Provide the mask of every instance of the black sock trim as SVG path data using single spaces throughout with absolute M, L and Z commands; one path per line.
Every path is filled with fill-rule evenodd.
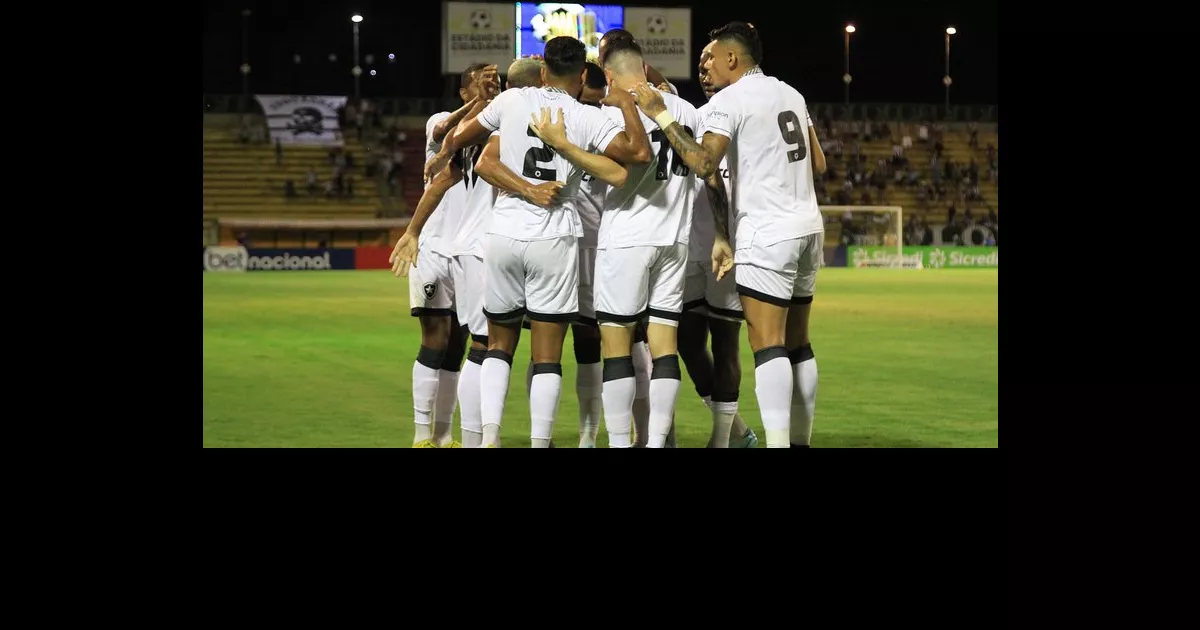
M 598 363 L 602 361 L 601 344 L 600 339 L 574 337 L 574 354 L 577 364 L 589 364 Z
M 791 299 L 791 305 L 800 305 L 811 304 L 813 301 L 813 296 L 793 296 Z
M 488 350 L 485 355 L 485 359 L 493 358 L 503 360 L 511 367 L 513 360 L 513 356 L 505 351 L 499 350 Z
M 792 350 L 787 353 L 792 364 L 798 364 L 811 359 L 814 359 L 815 357 L 810 344 Z
M 561 363 L 535 363 L 532 367 L 534 376 L 541 374 L 556 374 L 560 376 L 562 375 L 562 368 Z
M 623 357 L 607 358 L 603 360 L 603 381 L 605 382 L 627 378 L 635 378 L 635 372 L 631 356 L 625 356 Z
M 762 302 L 786 308 L 791 305 L 790 296 L 783 298 L 772 296 L 737 283 L 736 290 L 738 294 L 755 299 Z
M 467 360 L 476 364 L 481 365 L 486 357 L 487 351 L 482 349 L 474 349 L 469 350 Z
M 652 364 L 651 379 L 670 379 L 681 380 L 682 377 L 677 354 L 672 354 L 653 359 Z
M 738 402 L 739 394 L 738 390 L 731 393 L 727 392 L 716 392 L 715 390 L 711 397 L 711 401 L 715 403 L 718 402 Z
M 471 339 L 475 342 L 481 345 L 486 346 L 488 345 L 488 335 L 479 335 L 471 333 Z
M 434 370 L 442 369 L 442 365 L 445 358 L 446 350 L 432 349 L 422 345 L 419 350 L 416 360 L 420 364 Z
M 635 327 L 634 335 L 633 339 L 635 343 L 643 343 L 648 342 L 646 327 L 646 323 L 639 322 Z
M 771 346 L 760 350 L 754 353 L 755 363 L 756 368 L 772 360 L 779 358 L 788 358 L 788 353 L 785 347 L 781 346 Z

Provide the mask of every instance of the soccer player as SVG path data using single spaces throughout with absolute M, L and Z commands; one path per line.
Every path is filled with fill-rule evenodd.
M 446 189 L 430 192 L 427 184 L 425 194 L 437 195 L 440 200 L 435 206 L 443 211 L 436 213 L 427 230 L 422 232 L 419 247 L 425 254 L 409 282 L 410 313 L 419 320 L 422 336 L 421 346 L 412 370 L 412 385 L 415 431 L 413 448 L 456 447 L 460 445 L 452 441 L 451 426 L 456 400 L 456 389 L 464 349 L 465 337 L 455 312 L 455 286 L 453 280 L 450 241 L 445 234 L 446 214 L 455 215 L 463 203 L 462 191 Z M 430 117 L 426 124 L 426 159 L 437 153 L 447 132 L 461 121 L 471 108 L 487 96 L 480 93 L 485 84 L 475 80 L 486 72 L 493 75 L 496 67 L 474 64 L 461 73 L 459 94 L 464 103 L 456 112 L 440 112 Z M 455 217 L 451 216 L 449 225 L 453 225 Z
M 649 390 L 650 415 L 647 447 L 663 448 L 670 429 L 681 376 L 678 362 L 675 329 L 680 315 L 695 181 L 689 169 L 677 157 L 671 161 L 670 147 L 662 133 L 649 118 L 640 122 L 649 130 L 647 140 L 656 146 L 656 160 L 650 164 L 629 167 L 626 185 L 607 190 L 601 221 L 596 264 L 596 316 L 600 323 L 604 358 L 603 402 L 610 447 L 629 448 L 635 387 L 635 375 L 631 353 L 635 322 L 649 315 L 648 336 L 653 365 Z M 632 86 L 647 82 L 640 47 L 631 40 L 618 40 L 607 45 L 605 71 L 610 84 L 609 97 L 626 98 Z M 547 113 L 534 131 L 570 161 L 582 153 L 570 146 L 563 121 L 549 122 Z M 667 93 L 664 97 L 673 116 L 689 129 L 699 128 L 697 111 L 684 100 Z M 618 125 L 625 115 L 616 107 L 602 109 Z
M 548 41 L 544 53 L 543 88 L 507 89 L 474 119 L 467 119 L 444 143 L 441 151 L 426 165 L 426 172 L 439 172 L 455 150 L 485 140 L 490 133 L 499 129 L 501 162 L 530 182 L 563 182 L 559 206 L 546 210 L 505 193 L 497 198 L 485 246 L 485 285 L 484 310 L 488 320 L 488 351 L 481 370 L 484 446 L 497 446 L 514 351 L 520 335 L 520 321 L 526 314 L 532 322 L 531 351 L 535 365 L 530 397 L 533 447 L 549 448 L 561 387 L 561 351 L 568 323 L 578 317 L 578 239 L 583 233 L 574 201 L 580 177 L 568 177 L 572 164 L 541 142 L 528 127 L 534 114 L 544 108 L 564 109 L 568 116 L 567 133 L 574 145 L 595 153 L 587 170 L 607 181 L 615 170 L 623 184 L 625 172 L 616 162 L 631 164 L 647 163 L 653 158 L 635 104 L 627 97 L 623 108 L 627 131 L 623 131 L 603 114 L 576 101 L 583 87 L 586 48 L 579 40 L 561 35 Z
M 817 368 L 808 335 L 808 323 L 816 276 L 823 256 L 823 224 L 814 193 L 812 159 L 808 159 L 809 119 L 804 98 L 792 87 L 761 72 L 762 47 L 757 30 L 744 22 L 732 22 L 709 33 L 714 43 L 704 71 L 716 92 L 705 116 L 703 137 L 699 143 L 674 119 L 657 90 L 641 85 L 636 91 L 640 108 L 661 127 L 684 162 L 706 181 L 716 232 L 711 259 L 718 282 L 733 269 L 736 256 L 735 282 L 749 329 L 749 339 L 755 354 L 756 395 L 766 431 L 768 448 L 809 446 L 817 385 Z M 737 228 L 736 247 L 730 245 L 729 199 L 716 168 L 728 151 Z

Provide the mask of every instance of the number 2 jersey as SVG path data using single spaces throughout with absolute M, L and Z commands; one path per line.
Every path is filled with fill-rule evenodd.
M 539 116 L 542 108 L 549 108 L 557 121 L 557 109 L 562 108 L 568 141 L 593 153 L 602 153 L 622 129 L 595 108 L 580 103 L 564 91 L 554 88 L 514 88 L 503 92 L 479 114 L 477 120 L 486 129 L 500 132 L 500 162 L 533 185 L 556 180 L 565 184 L 559 195 L 559 202 L 550 208 L 542 208 L 502 191 L 497 196 L 488 233 L 526 241 L 583 235 L 581 222 L 575 207 L 582 172 L 539 140 L 529 127 L 535 113 Z
M 792 87 L 757 70 L 753 70 L 715 95 L 709 103 L 703 123 L 705 132 L 726 136 L 731 139 L 726 153 L 731 173 L 729 195 L 736 211 L 737 227 L 737 250 L 752 245 L 769 245 L 824 231 L 823 223 L 815 194 L 811 159 L 808 154 L 808 117 L 805 99 Z
M 607 249 L 638 246 L 666 246 L 688 242 L 691 227 L 696 177 L 672 148 L 665 134 L 654 121 L 638 110 L 639 116 L 648 136 L 654 156 L 648 165 L 628 165 L 628 178 L 623 188 L 607 190 L 599 231 L 598 249 Z M 700 126 L 700 116 L 691 104 L 669 93 L 663 93 L 662 97 L 667 109 L 690 138 Z M 624 116 L 621 108 L 606 106 L 601 110 L 615 125 L 624 126 Z

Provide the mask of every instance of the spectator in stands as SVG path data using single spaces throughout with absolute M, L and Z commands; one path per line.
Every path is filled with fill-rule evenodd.
M 989 143 L 986 149 L 986 155 L 990 166 L 995 162 L 997 156 L 996 153 L 996 149 L 993 144 Z
M 310 195 L 315 195 L 318 188 L 318 182 L 315 168 L 311 167 L 306 174 L 306 187 Z
M 961 245 L 961 230 L 953 218 L 947 222 L 942 231 L 942 244 L 948 246 L 957 245 Z
M 247 233 L 243 231 L 238 233 L 236 237 L 236 242 L 241 246 L 245 247 L 250 248 L 251 244 Z
M 914 169 L 909 171 L 907 177 L 907 186 L 917 186 L 919 179 L 919 175 L 918 171 Z
M 347 176 L 345 180 L 345 193 L 348 198 L 354 198 L 354 182 L 353 177 Z
M 983 199 L 980 188 L 977 183 L 970 186 L 968 190 L 968 200 L 973 201 L 983 201 Z
M 878 129 L 877 133 L 879 138 L 885 139 L 891 141 L 892 137 L 891 131 L 889 126 L 886 121 L 880 123 Z
M 968 124 L 969 140 L 969 147 L 973 149 L 978 149 L 978 126 L 976 122 L 973 121 Z
M 297 195 L 296 187 L 293 180 L 289 178 L 285 180 L 284 187 L 284 194 L 286 199 L 295 198 Z
M 282 161 L 283 153 L 281 142 L 279 138 L 276 138 L 275 145 L 275 154 L 277 167 L 278 166 L 282 165 Z
M 870 142 L 875 139 L 875 132 L 873 122 L 868 118 L 865 122 L 863 128 L 863 137 L 865 141 Z
M 869 190 L 864 189 L 860 198 L 860 205 L 871 205 L 873 204 L 871 196 Z
M 927 246 L 932 245 L 934 237 L 933 231 L 932 230 L 923 217 L 920 221 L 920 225 L 922 230 L 922 238 L 920 244 L 923 246 Z
M 899 144 L 893 144 L 892 149 L 892 163 L 894 167 L 900 164 L 903 158 L 904 154 L 904 148 Z
M 918 132 L 918 141 L 923 144 L 929 142 L 929 123 L 926 121 L 921 123 Z

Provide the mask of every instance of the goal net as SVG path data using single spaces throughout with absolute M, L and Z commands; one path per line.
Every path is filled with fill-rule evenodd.
M 845 246 L 848 250 L 847 266 L 857 267 L 921 268 L 920 255 L 905 257 L 903 253 L 903 217 L 902 208 L 898 206 L 821 206 L 820 210 L 824 219 L 826 246 Z

